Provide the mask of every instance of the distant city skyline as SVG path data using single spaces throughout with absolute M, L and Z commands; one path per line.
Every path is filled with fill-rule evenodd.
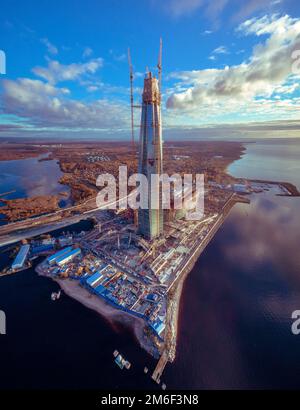
M 152 62 L 151 71 L 157 64 L 159 37 L 164 40 L 162 102 L 164 135 L 167 139 L 178 138 L 195 139 L 199 138 L 230 139 L 277 137 L 299 137 L 300 89 L 299 91 L 300 65 L 294 64 L 300 49 L 300 10 L 296 0 L 217 0 L 213 2 L 206 0 L 127 0 L 48 1 L 40 2 L 29 0 L 26 4 L 13 0 L 3 4 L 0 19 L 0 49 L 6 53 L 6 75 L 0 74 L 0 137 L 24 137 L 130 139 L 130 118 L 129 77 L 126 47 L 130 47 L 135 76 L 134 82 L 135 102 L 140 103 L 146 62 Z M 135 124 L 139 125 L 140 111 L 136 110 Z

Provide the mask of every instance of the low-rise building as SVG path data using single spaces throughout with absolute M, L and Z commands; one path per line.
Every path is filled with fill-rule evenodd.
M 48 257 L 46 260 L 50 265 L 53 265 L 57 260 L 58 259 L 64 255 L 72 250 L 72 248 L 70 245 L 69 247 L 62 249 L 56 253 Z
M 11 266 L 13 270 L 20 269 L 23 267 L 27 257 L 30 249 L 30 245 L 28 244 L 24 245 L 22 245 L 20 249 Z
M 71 250 L 68 252 L 64 254 L 60 257 L 56 259 L 56 263 L 58 266 L 62 266 L 68 262 L 69 262 L 75 258 L 77 256 L 81 254 L 81 250 L 80 248 L 76 248 L 76 249 Z

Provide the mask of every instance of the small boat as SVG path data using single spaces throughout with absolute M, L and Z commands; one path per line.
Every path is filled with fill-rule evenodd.
M 115 362 L 122 370 L 125 367 L 127 370 L 130 369 L 131 365 L 131 363 L 124 358 L 116 349 L 113 353 L 113 355 L 115 358 Z
M 51 300 L 54 301 L 58 300 L 60 298 L 61 294 L 61 290 L 57 291 L 59 292 L 52 292 L 51 295 Z

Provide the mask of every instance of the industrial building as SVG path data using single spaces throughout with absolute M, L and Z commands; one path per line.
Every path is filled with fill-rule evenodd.
M 44 252 L 52 250 L 54 248 L 54 244 L 50 243 L 48 244 L 44 244 L 36 246 L 33 247 L 31 251 L 32 255 L 42 252 Z
M 53 265 L 56 261 L 56 260 L 62 256 L 66 253 L 71 251 L 72 249 L 72 247 L 70 246 L 66 248 L 65 248 L 50 256 L 46 259 L 49 265 Z
M 23 267 L 27 257 L 30 249 L 30 245 L 26 244 L 27 245 L 22 245 L 14 261 L 11 266 L 13 270 L 20 269 Z
M 162 197 L 162 190 L 161 183 L 151 180 L 151 175 L 156 175 L 160 176 L 163 172 L 162 167 L 162 141 L 161 118 L 161 100 L 160 85 L 157 79 L 153 77 L 151 72 L 148 72 L 144 81 L 144 86 L 142 100 L 142 105 L 139 160 L 139 173 L 145 175 L 148 181 L 148 189 L 147 198 L 148 204 L 147 209 L 138 209 L 138 225 L 139 231 L 145 238 L 150 239 L 156 238 L 163 233 L 163 220 Z M 156 208 L 152 207 L 152 194 L 156 190 L 157 200 Z
M 77 249 L 72 249 L 69 251 L 65 253 L 56 259 L 56 264 L 59 266 L 61 266 L 68 262 L 69 262 L 77 256 L 81 254 L 81 249 L 79 248 L 75 248 Z
M 89 285 L 91 287 L 95 288 L 103 278 L 103 274 L 102 274 L 98 271 L 86 280 L 87 285 Z

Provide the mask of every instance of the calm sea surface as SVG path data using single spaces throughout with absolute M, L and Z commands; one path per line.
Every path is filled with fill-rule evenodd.
M 69 187 L 58 183 L 59 179 L 63 175 L 56 160 L 43 161 L 39 161 L 41 157 L 6 161 L 0 161 L 0 194 L 12 191 L 16 192 L 3 196 L 3 198 L 8 199 L 20 198 L 44 195 L 54 195 L 63 192 L 69 192 Z
M 168 388 L 300 388 L 300 338 L 291 334 L 291 312 L 300 308 L 300 254 L 298 250 L 300 241 L 300 198 L 287 198 L 264 193 L 252 197 L 251 205 L 237 205 L 232 211 L 224 224 L 198 261 L 185 283 L 181 305 L 177 357 L 175 363 L 167 365 L 162 381 L 166 382 Z M 33 270 L 28 270 L 10 277 L 0 278 L 0 309 L 6 310 L 8 335 L 0 337 L 1 368 L 0 377 L 0 387 L 51 388 L 156 388 L 149 376 L 142 373 L 145 365 L 152 369 L 156 362 L 139 347 L 131 333 L 125 329 L 111 327 L 103 318 L 64 295 L 60 300 L 54 303 L 50 299 L 50 293 L 58 287 L 52 280 L 38 277 Z M 300 189 L 300 143 L 294 142 L 270 141 L 247 145 L 246 155 L 230 167 L 229 172 L 236 176 L 294 182 Z M 112 361 L 113 349 L 119 349 L 132 363 L 131 371 L 120 371 Z M 0 264 L 4 266 L 7 261 L 7 253 L 1 253 Z

